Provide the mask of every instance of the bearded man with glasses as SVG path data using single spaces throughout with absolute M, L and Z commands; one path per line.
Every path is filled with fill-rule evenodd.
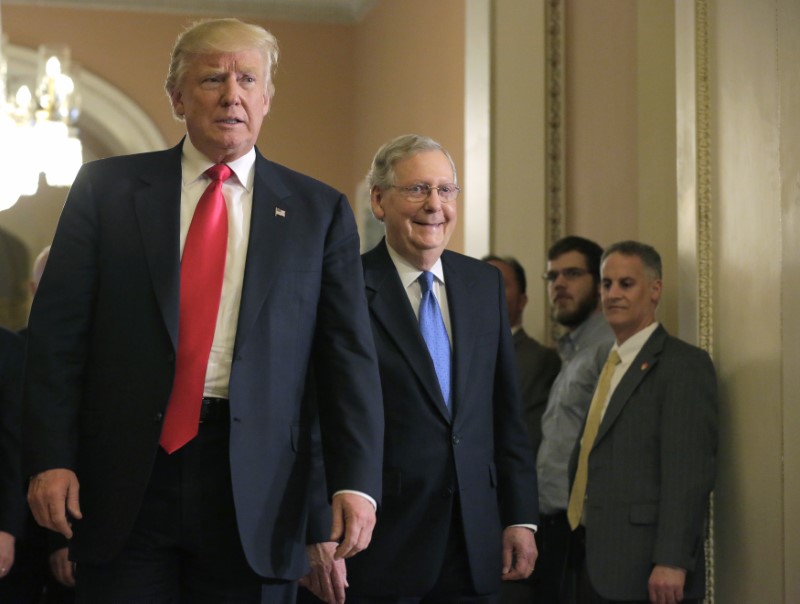
M 537 457 L 537 471 L 539 479 L 540 529 L 536 536 L 540 556 L 537 568 L 527 585 L 532 593 L 522 594 L 523 599 L 506 599 L 507 602 L 535 602 L 539 604 L 556 604 L 572 601 L 575 581 L 566 579 L 571 533 L 566 515 L 569 492 L 569 460 L 582 428 L 601 369 L 615 337 L 600 311 L 599 296 L 601 247 L 593 241 L 578 236 L 568 236 L 554 243 L 548 251 L 547 271 L 542 276 L 546 282 L 553 318 L 565 331 L 558 341 L 558 350 L 562 360 L 561 371 L 554 381 L 542 419 L 542 440 Z

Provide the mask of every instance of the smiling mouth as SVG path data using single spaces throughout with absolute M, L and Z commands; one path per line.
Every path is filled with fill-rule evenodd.
M 242 123 L 243 123 L 243 121 L 235 118 L 228 118 L 230 119 L 226 119 L 218 120 L 218 123 L 226 125 L 236 125 Z

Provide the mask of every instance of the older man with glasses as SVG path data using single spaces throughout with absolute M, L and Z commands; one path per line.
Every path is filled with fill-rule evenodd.
M 456 224 L 458 187 L 455 167 L 449 154 L 439 143 L 427 137 L 408 135 L 391 140 L 376 153 L 369 176 L 372 210 L 385 227 L 385 239 L 362 257 L 368 303 L 382 382 L 385 422 L 383 498 L 371 547 L 348 562 L 349 603 L 497 603 L 501 580 L 522 579 L 531 573 L 536 555 L 533 531 L 537 522 L 537 496 L 534 457 L 524 423 L 501 273 L 488 264 L 445 249 Z

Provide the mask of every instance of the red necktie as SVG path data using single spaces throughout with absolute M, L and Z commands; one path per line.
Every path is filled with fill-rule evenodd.
M 175 378 L 162 429 L 160 444 L 169 454 L 182 447 L 197 435 L 206 373 L 219 307 L 224 272 L 228 229 L 226 204 L 222 192 L 222 185 L 233 173 L 225 164 L 216 164 L 205 172 L 212 180 L 198 202 L 185 241 L 180 273 L 179 329 Z

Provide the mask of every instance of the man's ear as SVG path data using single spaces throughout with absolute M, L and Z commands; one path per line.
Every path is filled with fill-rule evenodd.
M 382 205 L 383 199 L 383 191 L 376 185 L 371 188 L 370 196 L 371 206 L 373 214 L 379 221 L 383 221 L 385 215 L 385 211 Z
M 171 93 L 170 98 L 174 113 L 178 116 L 183 117 L 185 114 L 185 109 L 184 105 L 182 101 L 182 94 L 180 90 L 176 89 Z
M 659 303 L 663 288 L 663 284 L 661 279 L 656 279 L 652 281 L 650 286 L 651 290 L 651 299 L 656 305 Z

